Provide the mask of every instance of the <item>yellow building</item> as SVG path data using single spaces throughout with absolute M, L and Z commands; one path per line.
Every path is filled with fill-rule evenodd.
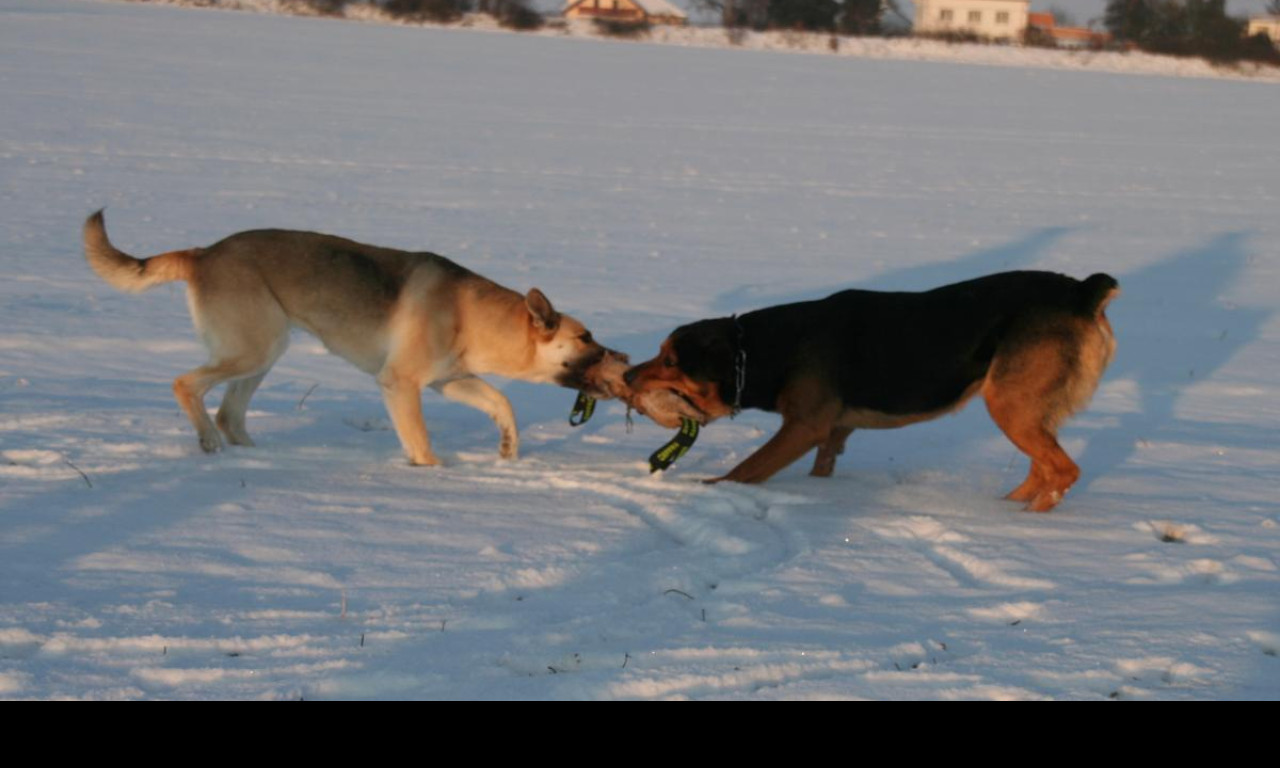
M 915 0 L 916 11 L 914 30 L 917 34 L 972 34 L 984 39 L 1015 41 L 1021 40 L 1027 27 L 1029 7 L 1029 0 Z

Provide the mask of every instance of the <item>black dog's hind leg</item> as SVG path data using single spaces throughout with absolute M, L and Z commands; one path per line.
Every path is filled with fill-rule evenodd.
M 847 438 L 855 429 L 851 427 L 833 426 L 825 442 L 820 445 L 810 475 L 816 477 L 828 477 L 833 473 L 838 456 L 843 454 Z

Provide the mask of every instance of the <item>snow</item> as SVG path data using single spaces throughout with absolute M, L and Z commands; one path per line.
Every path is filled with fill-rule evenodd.
M 1280 418 L 1279 224 L 1276 84 L 1254 80 L 1204 79 L 659 46 L 67 0 L 0 0 L 0 671 L 0 698 L 593 698 L 1274 699 L 1280 696 L 1280 509 L 1275 502 Z M 318 229 L 388 246 L 436 250 L 516 289 L 536 285 L 605 341 L 643 360 L 677 323 L 855 287 L 913 290 L 1011 267 L 1116 274 L 1125 290 L 1110 311 L 1121 349 L 1091 408 L 1062 433 L 1085 475 L 1054 513 L 1034 516 L 998 499 L 1025 474 L 1025 462 L 976 404 L 957 416 L 901 430 L 854 435 L 833 479 L 813 480 L 802 462 L 761 487 L 703 486 L 769 438 L 777 419 L 756 412 L 704 429 L 695 448 L 665 476 L 648 477 L 645 457 L 670 434 L 646 422 L 627 432 L 622 406 L 604 402 L 586 427 L 567 426 L 573 392 L 503 381 L 522 426 L 524 457 L 504 463 L 488 418 L 427 393 L 425 412 L 443 468 L 406 467 L 373 381 L 300 335 L 254 399 L 248 425 L 259 446 L 205 457 L 171 396 L 171 378 L 203 360 L 179 286 L 130 297 L 107 288 L 84 266 L 78 239 L 83 217 L 103 205 L 114 241 L 139 254 L 188 247 L 256 226 Z

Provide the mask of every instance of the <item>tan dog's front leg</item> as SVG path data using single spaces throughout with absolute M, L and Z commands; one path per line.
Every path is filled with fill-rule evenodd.
M 519 439 L 513 411 L 509 401 L 501 392 L 483 380 L 475 377 L 467 377 L 446 382 L 442 384 L 433 384 L 432 387 L 448 399 L 480 410 L 490 416 L 500 430 L 501 438 L 499 449 L 501 458 L 512 459 L 517 458 L 519 449 Z
M 422 415 L 421 388 L 417 381 L 409 378 L 397 376 L 393 373 L 385 372 L 378 377 L 387 410 L 410 464 L 421 466 L 437 466 L 440 462 L 431 449 L 429 437 Z

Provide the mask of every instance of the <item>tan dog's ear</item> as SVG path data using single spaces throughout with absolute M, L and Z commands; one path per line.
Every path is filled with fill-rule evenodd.
M 561 316 L 554 308 L 548 298 L 538 288 L 532 288 L 526 296 L 526 304 L 535 325 L 539 330 L 550 333 L 555 332 L 558 328 Z

